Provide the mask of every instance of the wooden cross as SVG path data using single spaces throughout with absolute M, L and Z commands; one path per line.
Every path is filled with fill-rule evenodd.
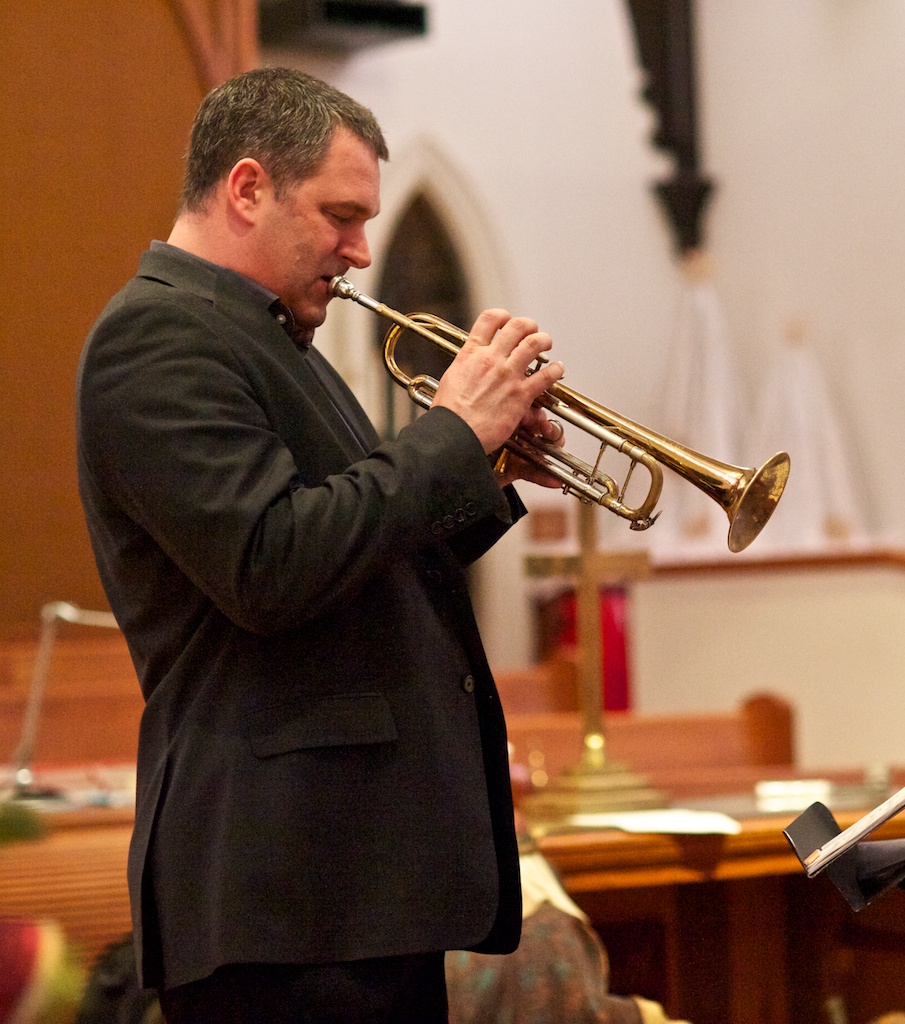
M 527 560 L 526 571 L 533 576 L 570 575 L 576 577 L 578 685 L 582 717 L 583 745 L 580 761 L 523 802 L 526 814 L 535 821 L 561 820 L 575 814 L 657 807 L 664 805 L 664 796 L 649 787 L 645 778 L 634 774 L 624 765 L 607 761 L 601 668 L 602 642 L 600 624 L 600 586 L 622 584 L 643 578 L 651 572 L 647 552 L 602 552 L 597 547 L 596 504 L 580 503 L 578 524 L 579 556 L 532 556 Z

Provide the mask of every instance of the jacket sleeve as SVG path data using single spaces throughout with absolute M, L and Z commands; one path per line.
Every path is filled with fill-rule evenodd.
M 110 513 L 126 518 L 233 621 L 251 631 L 266 633 L 294 627 L 353 596 L 371 580 L 424 546 L 455 542 L 459 534 L 468 557 L 484 549 L 513 521 L 512 507 L 497 484 L 478 441 L 467 424 L 447 409 L 431 410 L 402 431 L 399 438 L 353 460 L 326 428 L 323 411 L 304 387 L 303 360 L 293 349 L 278 359 L 226 319 L 220 325 L 195 310 L 154 299 L 127 303 L 101 321 L 83 354 L 78 387 L 80 461 L 90 489 L 102 495 Z
M 527 511 L 515 489 L 510 484 L 504 491 L 509 507 L 509 513 L 507 517 L 491 516 L 480 520 L 477 524 L 453 536 L 449 543 L 455 555 L 463 566 L 469 566 L 490 549 L 508 530 L 513 524 L 526 515 Z

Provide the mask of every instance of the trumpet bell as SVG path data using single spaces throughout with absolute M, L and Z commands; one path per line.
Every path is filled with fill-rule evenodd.
M 730 520 L 728 542 L 729 550 L 736 554 L 747 548 L 763 529 L 776 507 L 782 494 L 789 475 L 790 461 L 788 454 L 781 452 L 771 457 L 758 469 L 753 472 L 747 482 L 740 486 L 735 497 L 727 509 Z

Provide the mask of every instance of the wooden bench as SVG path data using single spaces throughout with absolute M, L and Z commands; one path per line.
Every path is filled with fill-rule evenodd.
M 609 712 L 603 717 L 607 760 L 626 764 L 630 769 L 648 776 L 653 786 L 678 796 L 734 791 L 758 774 L 776 775 L 795 767 L 793 706 L 781 696 L 757 692 L 729 711 L 680 714 L 647 715 L 630 712 Z M 578 709 L 574 679 L 562 665 L 536 666 L 525 672 L 496 673 L 506 717 L 515 775 L 540 770 L 552 777 L 580 761 L 583 741 L 583 721 Z M 760 766 L 778 771 L 758 773 Z

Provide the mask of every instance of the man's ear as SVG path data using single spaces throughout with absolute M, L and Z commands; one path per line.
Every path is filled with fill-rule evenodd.
M 226 186 L 227 198 L 230 206 L 238 217 L 249 223 L 255 220 L 265 191 L 271 187 L 270 177 L 258 161 L 251 158 L 243 158 L 236 163 L 228 175 Z

